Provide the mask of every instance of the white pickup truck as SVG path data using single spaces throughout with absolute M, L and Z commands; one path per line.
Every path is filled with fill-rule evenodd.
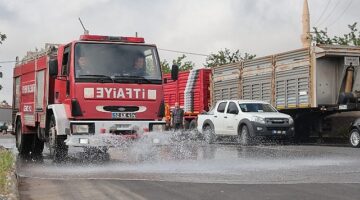
M 270 137 L 290 139 L 294 136 L 294 122 L 291 116 L 278 112 L 275 108 L 268 103 L 262 101 L 248 100 L 226 100 L 220 101 L 209 112 L 198 115 L 197 129 L 207 142 L 211 143 L 215 141 L 218 136 L 235 136 L 238 142 L 246 144 L 253 141 L 254 138 Z

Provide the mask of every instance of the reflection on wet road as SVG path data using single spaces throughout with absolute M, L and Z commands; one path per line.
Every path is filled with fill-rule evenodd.
M 207 144 L 201 140 L 196 140 L 176 135 L 153 134 L 148 137 L 138 141 L 121 143 L 109 150 L 110 160 L 105 162 L 87 154 L 80 149 L 71 148 L 67 159 L 61 163 L 56 163 L 51 160 L 47 149 L 42 158 L 17 158 L 17 172 L 19 180 L 19 187 L 20 199 L 123 199 L 154 199 L 173 200 L 188 199 L 194 200 L 203 199 L 305 199 L 357 199 L 359 195 L 360 179 L 360 158 L 359 149 L 344 147 L 287 145 L 271 144 L 252 146 L 243 146 L 228 142 L 222 142 L 214 144 Z M 10 137 L 0 137 L 0 144 L 14 146 L 15 139 Z
M 267 183 L 360 183 L 360 155 L 357 149 L 342 147 L 292 146 L 273 145 L 245 146 L 234 144 L 207 144 L 202 141 L 189 140 L 181 141 L 154 137 L 113 148 L 109 151 L 111 159 L 105 162 L 89 159 L 85 159 L 83 153 L 74 149 L 70 152 L 68 161 L 61 163 L 53 163 L 46 152 L 44 158 L 40 160 L 34 160 L 18 159 L 18 176 L 47 179 L 110 179 L 133 180 L 173 181 L 207 183 L 244 183 L 248 184 Z

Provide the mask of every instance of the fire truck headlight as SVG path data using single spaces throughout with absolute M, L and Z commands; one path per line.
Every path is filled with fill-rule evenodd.
M 72 127 L 72 133 L 74 134 L 78 134 L 89 133 L 89 125 L 87 124 L 73 124 Z
M 151 131 L 154 132 L 163 132 L 165 129 L 165 124 L 153 124 L 152 127 Z

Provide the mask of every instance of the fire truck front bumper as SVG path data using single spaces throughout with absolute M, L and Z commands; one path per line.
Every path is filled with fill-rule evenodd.
M 165 130 L 166 121 L 95 121 L 70 121 L 70 129 L 66 131 L 67 133 L 67 138 L 65 141 L 66 145 L 70 146 L 79 147 L 115 147 L 120 146 L 133 140 L 140 138 L 145 134 L 149 132 L 161 132 Z

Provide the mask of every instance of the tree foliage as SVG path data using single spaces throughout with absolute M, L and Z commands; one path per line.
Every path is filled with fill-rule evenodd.
M 312 41 L 313 41 L 317 44 L 326 44 L 345 45 L 356 46 L 360 46 L 360 32 L 357 27 L 357 22 L 354 23 L 347 26 L 349 27 L 350 32 L 341 36 L 339 36 L 329 37 L 327 33 L 327 29 L 323 30 L 319 30 L 317 27 L 313 27 L 314 33 L 311 34 Z
M 0 43 L 1 45 L 3 41 L 7 38 L 6 34 L 2 34 L 0 31 Z
M 225 50 L 223 50 L 217 51 L 219 52 L 215 54 L 213 53 L 208 56 L 206 60 L 206 67 L 211 67 L 209 68 L 219 65 L 223 65 L 225 64 L 234 63 L 245 60 L 252 59 L 256 57 L 257 56 L 253 54 L 245 53 L 243 57 L 238 49 L 234 52 L 231 52 L 229 49 L 225 48 Z
M 188 71 L 193 69 L 195 65 L 196 64 L 191 61 L 185 61 L 186 56 L 184 53 L 183 55 L 178 57 L 179 58 L 173 59 L 172 64 L 175 65 L 179 66 L 179 71 Z M 167 60 L 164 60 L 160 62 L 160 63 L 163 73 L 169 73 L 171 72 L 171 68 L 169 62 L 168 64 Z

